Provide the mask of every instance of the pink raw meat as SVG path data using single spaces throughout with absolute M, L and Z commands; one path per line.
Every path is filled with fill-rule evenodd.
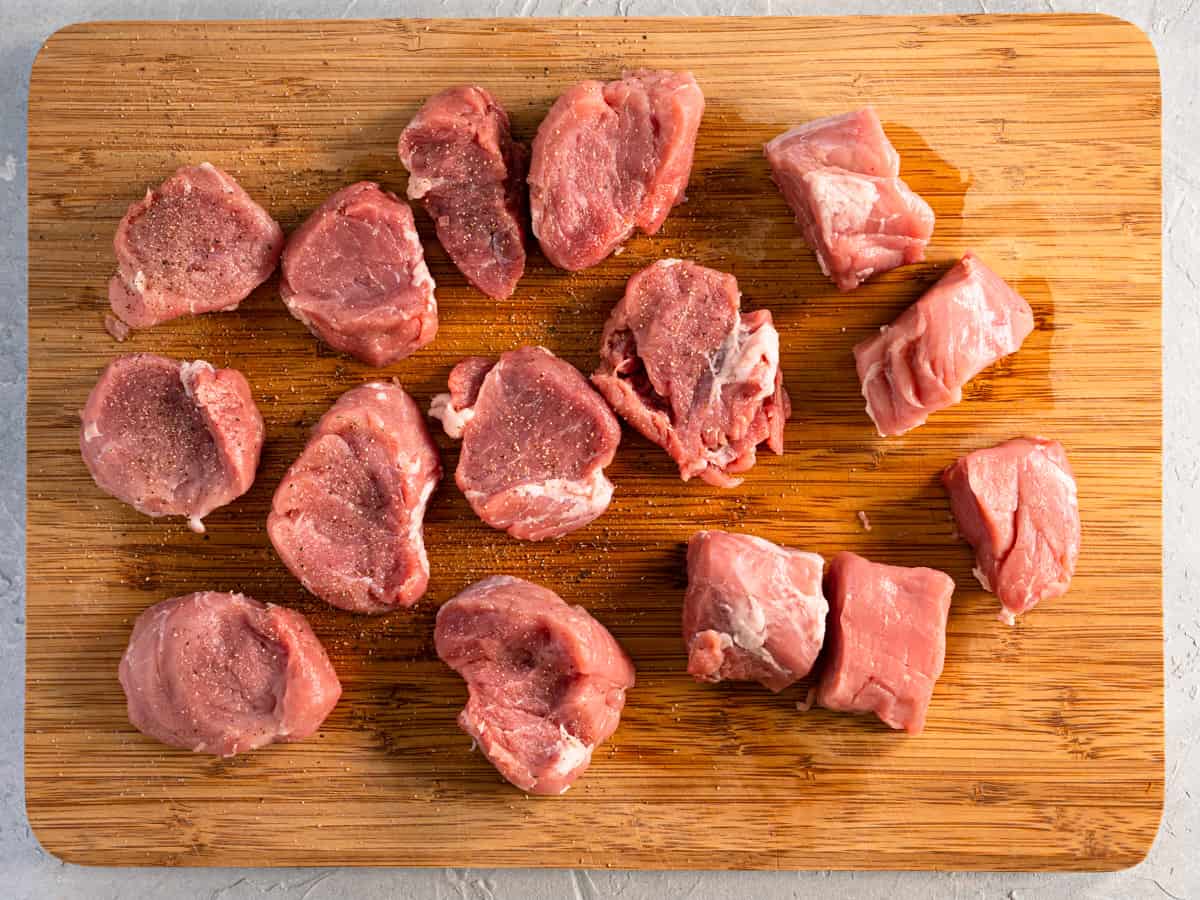
M 577 271 L 599 263 L 620 246 L 636 228 L 646 234 L 656 233 L 672 208 L 683 200 L 692 165 L 695 141 L 704 108 L 704 97 L 692 74 L 685 72 L 636 70 L 613 82 L 585 81 L 571 87 L 559 97 L 540 126 L 534 141 L 529 176 L 532 227 L 548 260 L 560 268 Z
M 689 540 L 687 561 L 688 587 L 684 602 L 682 624 L 684 641 L 689 653 L 688 672 L 701 681 L 744 680 L 757 681 L 773 691 L 779 692 L 810 672 L 823 643 L 828 605 L 822 593 L 823 559 L 818 555 L 782 547 L 754 536 L 716 531 L 700 531 Z
M 942 473 L 942 481 L 950 495 L 951 505 L 960 532 L 976 551 L 977 563 L 974 573 L 984 588 L 997 594 L 1003 606 L 999 618 L 1009 624 L 1042 600 L 1062 596 L 1068 589 L 1078 558 L 1081 531 L 1076 483 L 1061 443 L 1040 438 L 1019 438 L 963 456 Z
M 678 464 L 683 481 L 697 475 L 715 486 L 730 487 L 741 483 L 735 475 L 754 466 L 757 445 L 765 440 L 774 453 L 783 454 L 783 428 L 791 410 L 779 363 L 779 339 L 769 310 L 740 314 L 740 295 L 735 277 L 688 261 L 661 260 L 630 277 L 624 296 L 610 316 L 603 333 L 600 365 L 591 379 L 613 408 L 644 436 L 663 447 Z
M 463 441 L 455 480 L 481 520 L 520 539 L 537 540 L 557 537 L 587 525 L 607 509 L 614 489 L 602 470 L 612 461 L 620 439 L 620 426 L 612 412 L 579 371 L 541 347 L 526 347 L 503 354 L 498 362 L 471 356 L 454 367 L 449 378 L 450 393 L 435 397 L 430 415 L 441 420 L 448 435 Z
M 450 88 L 430 98 L 404 130 L 399 141 L 399 156 L 410 173 L 407 192 L 409 200 L 421 200 L 435 224 L 439 241 L 457 267 L 473 285 L 495 299 L 511 296 L 525 268 L 525 236 L 527 221 L 525 172 L 528 164 L 528 147 L 512 140 L 508 115 L 488 90 L 470 85 Z
M 341 685 L 324 649 L 305 618 L 298 612 L 254 600 L 239 593 L 199 592 L 157 603 L 138 616 L 119 668 L 119 679 L 126 695 L 130 722 L 141 732 L 171 746 L 228 757 L 276 742 L 298 741 L 315 734 L 341 696 Z
M 886 136 L 872 107 L 849 113 L 816 120 L 786 131 L 765 145 L 764 151 L 775 181 L 795 215 L 808 245 L 813 249 L 822 270 L 843 291 L 851 290 L 870 277 L 908 263 L 921 261 L 935 224 L 932 209 L 899 178 L 899 156 Z
M 119 224 L 113 244 L 119 266 L 109 285 L 109 302 L 118 321 L 128 328 L 146 328 L 183 315 L 232 310 L 274 272 L 284 243 L 282 228 L 227 174 L 208 163 L 180 168 L 156 190 L 148 190 L 143 199 L 131 205 Z M 124 333 L 122 326 L 112 323 L 110 331 Z
M 371 382 L 344 393 L 318 422 L 309 441 L 276 490 L 267 524 L 270 539 L 283 562 L 309 591 L 333 605 L 353 612 L 380 613 L 412 605 L 424 594 L 429 578 L 429 564 L 423 540 L 423 519 L 427 503 L 443 473 L 436 448 L 417 405 L 396 383 Z
M 106 367 L 80 414 L 82 422 L 79 448 L 94 481 L 105 491 L 149 516 L 184 515 L 193 531 L 204 532 L 203 517 L 247 492 L 254 480 L 264 437 L 264 424 L 243 374 L 233 369 L 214 369 L 207 361 L 181 362 L 152 354 L 135 354 L 119 357 Z
M 1027 302 L 970 251 L 891 325 L 882 327 L 879 334 L 861 342 L 853 349 L 867 411 L 881 436 L 899 435 L 924 423 L 930 414 L 960 402 L 963 386 L 985 368 L 1017 350 L 1034 328 L 1033 314 Z
M 494 576 L 475 583 L 442 606 L 437 615 L 435 642 L 438 656 L 466 680 L 470 696 L 457 721 L 507 781 L 531 794 L 563 794 L 588 767 L 596 747 L 616 730 L 627 692 L 635 683 L 634 665 L 611 634 L 580 606 L 568 606 L 557 594 L 533 583 L 507 576 Z
M 888 726 L 915 734 L 922 732 L 934 686 L 943 669 L 946 628 L 954 583 L 946 573 L 927 568 L 907 568 L 874 563 L 852 553 L 843 552 L 835 556 L 828 569 L 824 587 L 830 606 L 826 640 L 826 656 L 815 698 L 817 704 L 833 710 L 849 712 L 873 712 Z
M 424 254 L 409 205 L 372 182 L 359 182 L 334 193 L 290 236 L 283 254 L 280 294 L 289 311 L 315 335 L 334 349 L 351 354 L 370 366 L 382 367 L 407 357 L 433 340 L 438 329 L 438 311 L 434 291 L 435 285 L 424 260 Z

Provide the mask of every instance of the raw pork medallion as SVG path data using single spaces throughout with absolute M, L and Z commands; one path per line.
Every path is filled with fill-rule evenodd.
M 890 727 L 916 734 L 922 732 L 935 683 L 943 670 L 947 621 L 954 584 L 946 573 L 927 568 L 907 568 L 876 563 L 844 551 L 833 558 L 826 577 L 825 593 L 830 605 L 826 639 L 826 654 L 815 696 L 816 703 L 828 709 L 849 712 L 873 712 Z
M 620 437 L 620 425 L 606 404 L 577 369 L 540 347 L 526 347 L 503 354 L 498 361 L 473 356 L 458 363 L 449 375 L 449 393 L 436 396 L 430 409 L 450 437 L 463 439 L 455 480 L 478 516 L 487 524 L 520 539 L 539 540 L 557 537 L 587 525 L 607 509 L 614 489 L 603 470 L 613 459 Z
M 700 681 L 752 680 L 778 692 L 809 673 L 823 644 L 828 606 L 822 592 L 823 559 L 818 555 L 782 547 L 757 537 L 720 531 L 701 531 L 689 541 L 687 560 L 688 589 L 685 595 L 682 622 L 689 672 Z
M 407 357 L 433 340 L 438 329 L 438 312 L 434 291 L 435 285 L 424 260 L 424 254 L 409 206 L 373 182 L 359 182 L 334 193 L 290 236 L 283 254 L 280 294 L 290 313 L 326 344 L 377 368 Z
M 853 349 L 867 412 L 881 436 L 897 436 L 925 423 L 929 415 L 961 401 L 963 386 L 985 368 L 1017 351 L 1034 326 L 1033 312 L 1026 301 L 970 251 L 891 325 L 882 327 L 879 334 L 861 342 Z
M 185 516 L 193 531 L 204 532 L 203 517 L 247 492 L 254 480 L 264 438 L 264 423 L 243 374 L 233 369 L 216 369 L 205 361 L 182 362 L 151 354 L 134 354 L 117 358 L 105 368 L 81 412 L 80 448 L 86 466 L 99 487 L 148 516 Z
M 395 383 L 371 382 L 346 392 L 319 420 L 308 443 L 275 492 L 267 525 L 269 537 L 282 561 L 310 592 L 335 606 L 355 612 L 381 613 L 414 604 L 424 593 L 430 574 L 423 536 L 423 519 L 427 503 L 442 474 L 438 453 L 417 404 Z
M 603 330 L 600 365 L 591 380 L 619 414 L 648 439 L 663 447 L 677 463 L 683 481 L 696 476 L 716 486 L 731 487 L 742 483 L 737 475 L 754 466 L 757 446 L 764 441 L 777 454 L 783 453 L 783 428 L 791 410 L 779 363 L 779 338 L 768 310 L 740 313 L 740 295 L 735 277 L 685 260 L 662 260 L 633 275 Z
M 511 296 L 525 268 L 525 234 L 528 222 L 525 175 L 528 162 L 528 147 L 512 139 L 507 113 L 487 90 L 471 85 L 450 88 L 430 98 L 404 130 L 399 141 L 399 156 L 410 173 L 407 198 L 421 201 L 434 222 L 440 243 L 457 267 L 473 285 L 494 299 Z
M 570 606 L 549 589 L 510 576 L 494 576 L 475 583 L 442 606 L 436 618 L 435 643 L 438 656 L 466 680 L 469 698 L 457 721 L 504 778 L 521 790 L 534 794 L 563 794 L 588 767 L 596 747 L 617 729 L 627 690 L 634 686 L 635 674 L 632 662 L 610 633 L 580 606 Z
M 157 189 L 147 190 L 143 199 L 131 205 L 119 224 L 113 243 L 118 265 L 109 285 L 110 306 L 116 318 L 107 324 L 111 333 L 122 340 L 130 328 L 146 328 L 183 315 L 232 310 L 274 272 L 285 241 L 281 227 L 229 175 L 207 162 L 179 169 Z
M 1019 438 L 964 456 L 941 473 L 960 534 L 975 548 L 977 563 L 973 573 L 984 588 L 996 594 L 1002 603 L 1000 618 L 1009 625 L 1041 600 L 1062 596 L 1068 589 L 1079 554 L 1081 528 L 1076 483 L 1063 446 L 1058 442 L 1039 438 Z
M 529 181 L 532 228 L 548 261 L 565 270 L 579 270 L 595 265 L 617 250 L 636 229 L 646 234 L 656 234 L 673 207 L 683 201 L 692 166 L 696 136 L 704 108 L 704 97 L 692 74 L 685 72 L 636 70 L 613 82 L 585 81 L 571 87 L 557 99 L 539 128 L 533 144 Z
M 130 722 L 141 732 L 171 746 L 227 757 L 275 742 L 299 741 L 316 732 L 338 701 L 342 687 L 324 649 L 301 613 L 233 593 L 199 592 L 157 603 L 138 616 L 119 668 L 119 679 L 126 695 Z
M 764 150 L 775 182 L 781 190 L 821 268 L 840 290 L 848 291 L 875 274 L 924 259 L 924 251 L 934 228 L 934 215 L 928 204 L 899 178 L 899 156 L 885 134 L 874 110 L 870 107 L 846 114 L 816 120 L 786 131 L 765 145 Z

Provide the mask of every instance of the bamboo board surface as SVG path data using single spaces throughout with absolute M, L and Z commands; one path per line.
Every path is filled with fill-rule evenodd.
M 30 108 L 30 314 L 26 776 L 29 819 L 44 847 L 70 861 L 103 864 L 612 866 L 616 867 L 1112 869 L 1140 860 L 1158 828 L 1163 783 L 1161 549 L 1160 92 L 1154 51 L 1134 26 L 1103 16 L 902 18 L 394 21 L 76 25 L 52 36 L 33 67 Z M 424 406 L 459 358 L 539 342 L 590 373 L 604 320 L 630 274 L 659 257 L 690 257 L 738 276 L 746 309 L 769 307 L 782 334 L 784 375 L 795 406 L 784 458 L 765 454 L 739 490 L 681 482 L 668 456 L 628 429 L 609 475 L 618 487 L 610 511 L 590 527 L 551 544 L 519 543 L 477 522 L 449 476 L 431 501 L 426 530 L 433 570 L 429 594 L 414 610 L 372 619 L 335 611 L 306 594 L 275 557 L 263 528 L 272 492 L 315 420 L 339 394 L 376 373 L 319 345 L 281 306 L 273 277 L 234 313 L 175 321 L 116 344 L 102 329 L 115 225 L 129 203 L 181 165 L 208 160 L 228 171 L 290 231 L 335 188 L 368 177 L 404 194 L 396 137 L 426 96 L 452 84 L 478 80 L 501 98 L 525 140 L 566 85 L 636 65 L 693 69 L 708 99 L 687 200 L 655 238 L 634 237 L 624 253 L 574 277 L 552 269 L 536 251 L 515 297 L 495 303 L 465 285 L 417 213 L 442 310 L 435 344 L 389 370 Z M 743 530 L 827 556 L 846 548 L 885 562 L 940 567 L 956 579 L 945 666 L 922 737 L 894 734 L 870 718 L 796 710 L 804 685 L 774 696 L 754 685 L 701 686 L 687 678 L 679 627 L 685 541 L 701 526 Z M 529 800 L 503 782 L 454 724 L 466 689 L 432 651 L 436 607 L 470 582 L 497 571 L 525 576 L 590 609 L 629 650 L 639 669 L 620 728 L 564 798 Z M 318 736 L 224 761 L 161 747 L 129 727 L 115 671 L 133 620 L 148 604 L 197 589 L 237 590 L 304 611 L 329 649 L 346 693 Z M 132 350 L 208 360 L 246 372 L 269 426 L 259 477 L 249 494 L 209 517 L 207 536 L 138 515 L 93 485 L 78 454 L 78 409 L 108 359 Z M 939 216 L 927 263 L 894 271 L 845 296 L 821 276 L 770 179 L 759 145 L 792 124 L 874 102 L 902 159 L 902 174 Z M 962 453 L 1031 431 L 1062 440 L 1078 475 L 1084 533 L 1073 589 L 1008 628 L 996 621 L 997 600 L 978 588 L 935 475 Z M 1019 353 L 970 383 L 963 403 L 902 438 L 878 439 L 862 409 L 850 347 L 905 308 L 970 246 L 1031 301 L 1038 325 Z M 448 473 L 458 448 L 439 434 Z

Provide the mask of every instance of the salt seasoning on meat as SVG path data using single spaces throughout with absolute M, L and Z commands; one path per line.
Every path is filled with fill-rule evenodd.
M 779 363 L 779 337 L 768 310 L 741 313 L 737 280 L 731 275 L 681 260 L 669 259 L 655 263 L 630 277 L 624 296 L 608 318 L 601 341 L 601 362 L 591 379 L 619 415 L 650 440 L 662 446 L 677 463 L 683 481 L 696 476 L 715 486 L 732 487 L 742 483 L 737 475 L 754 466 L 757 446 L 764 441 L 776 454 L 783 454 L 783 428 L 791 410 Z
M 472 284 L 492 298 L 510 297 L 523 273 L 526 259 L 525 234 L 528 224 L 525 175 L 528 163 L 528 147 L 512 139 L 508 115 L 495 98 L 480 86 L 452 87 L 430 98 L 403 131 L 399 140 L 399 157 L 409 172 L 407 198 L 421 201 L 434 222 L 440 243 L 458 268 Z
M 450 393 L 435 397 L 430 414 L 441 421 L 447 434 L 463 441 L 455 480 L 478 516 L 486 523 L 519 539 L 538 540 L 557 537 L 585 526 L 607 510 L 614 488 L 603 471 L 612 461 L 620 439 L 620 426 L 610 409 L 578 370 L 542 347 L 526 347 L 503 354 L 497 362 L 473 356 L 460 362 L 449 375 Z
M 889 727 L 915 734 L 922 732 L 935 684 L 943 671 L 946 629 L 954 583 L 946 573 L 924 567 L 910 568 L 875 563 L 847 551 L 836 555 L 829 566 L 825 582 L 825 594 L 831 607 L 827 625 L 825 657 L 813 699 L 816 704 L 835 711 L 875 713 Z
M 437 451 L 416 402 L 396 383 L 372 382 L 345 392 L 318 422 L 307 445 L 285 475 L 275 493 L 267 525 L 269 538 L 283 562 L 309 591 L 334 606 L 359 613 L 381 613 L 412 605 L 425 593 L 430 571 L 423 536 L 423 520 L 427 503 L 443 473 Z
M 634 665 L 612 635 L 582 607 L 568 605 L 555 593 L 531 582 L 508 576 L 492 576 L 470 586 L 438 609 L 434 643 L 439 657 L 465 679 L 470 696 L 457 721 L 504 778 L 518 788 L 532 794 L 562 795 L 587 768 L 597 746 L 617 730 L 627 691 L 635 685 Z
M 284 243 L 282 228 L 229 175 L 207 162 L 179 169 L 157 189 L 148 190 L 143 199 L 131 205 L 119 224 L 113 243 L 119 268 L 109 284 L 109 301 L 117 322 L 109 324 L 109 331 L 121 341 L 128 328 L 143 329 L 183 315 L 232 310 L 274 272 Z
M 1019 438 L 966 455 L 944 470 L 942 477 L 960 533 L 975 550 L 977 562 L 974 573 L 983 588 L 996 594 L 1002 603 L 1000 619 L 1009 624 L 1041 601 L 1063 595 L 1069 587 L 1079 554 L 1081 529 L 1076 483 L 1062 444 L 1041 438 Z
M 205 361 L 182 362 L 151 354 L 134 354 L 116 358 L 105 368 L 81 412 L 80 450 L 89 471 L 99 487 L 148 516 L 185 516 L 192 530 L 204 532 L 203 517 L 247 492 L 254 480 L 264 437 L 264 424 L 245 377 L 234 369 L 216 369 Z
M 781 134 L 763 147 L 775 182 L 782 192 L 822 270 L 843 291 L 851 290 L 872 276 L 906 264 L 921 261 L 934 227 L 934 215 L 928 204 L 899 177 L 900 159 L 871 106 L 861 110 L 808 122 Z
M 584 81 L 569 88 L 556 101 L 539 127 L 533 146 L 529 177 L 532 227 L 549 262 L 573 272 L 593 266 L 617 250 L 635 230 L 655 235 L 673 207 L 683 201 L 692 166 L 695 142 L 704 107 L 704 96 L 691 73 L 636 69 L 615 82 Z
M 272 743 L 303 740 L 316 732 L 339 700 L 342 686 L 321 643 L 302 614 L 238 594 L 206 591 L 162 601 L 144 611 L 137 619 L 117 673 L 126 696 L 129 720 L 140 732 L 171 746 L 228 758 Z
M 961 401 L 963 386 L 985 368 L 1018 350 L 1035 325 L 1030 305 L 973 253 L 969 252 L 891 325 L 880 328 L 880 333 L 859 343 L 853 350 L 867 412 L 881 436 L 899 435 L 925 423 L 929 415 Z
M 688 588 L 684 600 L 682 620 L 683 637 L 688 653 L 688 672 L 700 681 L 752 680 L 777 693 L 809 673 L 823 644 L 828 605 L 822 593 L 823 560 L 819 555 L 782 547 L 755 536 L 717 531 L 700 531 L 689 540 L 687 559 Z
M 283 254 L 280 294 L 290 313 L 333 349 L 349 353 L 368 365 L 382 367 L 407 357 L 433 340 L 439 327 L 435 285 L 424 260 L 424 253 L 409 205 L 372 182 L 359 182 L 334 193 L 290 236 Z

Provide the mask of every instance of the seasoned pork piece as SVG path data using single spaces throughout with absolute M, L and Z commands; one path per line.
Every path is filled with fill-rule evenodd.
M 216 369 L 205 361 L 181 362 L 152 354 L 136 354 L 119 357 L 106 367 L 80 414 L 82 422 L 80 444 L 82 457 L 98 487 L 149 516 L 185 516 L 193 531 L 204 532 L 203 517 L 245 493 L 253 483 L 264 438 L 264 423 L 243 374 L 233 369 Z
M 806 675 L 812 667 L 823 644 L 828 605 L 822 593 L 823 559 L 818 555 L 782 547 L 753 536 L 716 531 L 700 531 L 689 541 L 687 561 L 688 585 L 683 611 L 683 638 L 689 654 L 688 672 L 700 681 L 755 680 L 776 693 Z
M 113 243 L 118 267 L 109 284 L 109 301 L 116 319 L 107 325 L 113 335 L 125 335 L 129 328 L 143 329 L 183 315 L 232 310 L 275 271 L 284 242 L 282 228 L 227 174 L 208 163 L 181 168 L 158 188 L 147 190 L 143 199 L 131 205 L 119 224 Z
M 334 193 L 290 236 L 283 254 L 280 294 L 290 313 L 332 348 L 350 354 L 370 366 L 383 367 L 406 357 L 434 340 L 438 326 L 438 311 L 434 291 L 435 285 L 424 260 L 424 254 L 409 206 L 373 182 L 359 182 Z
M 1017 350 L 1034 328 L 1033 314 L 1027 302 L 970 251 L 891 325 L 882 327 L 879 334 L 861 342 L 853 349 L 867 411 L 881 436 L 899 435 L 923 424 L 931 414 L 961 401 L 962 387 L 984 369 Z
M 930 207 L 899 178 L 899 156 L 885 134 L 872 107 L 845 114 L 816 120 L 786 131 L 765 145 L 764 150 L 773 178 L 791 208 L 810 248 L 814 251 L 823 273 L 832 279 L 839 289 L 847 292 L 875 274 L 924 259 L 924 251 L 934 228 L 934 215 Z
M 548 260 L 562 269 L 579 270 L 595 265 L 615 251 L 637 229 L 646 234 L 657 233 L 671 209 L 683 200 L 692 165 L 696 136 L 704 108 L 704 97 L 692 74 L 685 72 L 637 70 L 613 82 L 584 81 L 568 89 L 558 98 L 539 128 L 534 141 L 529 176 L 532 227 Z
M 954 583 L 946 573 L 927 568 L 907 568 L 874 563 L 852 553 L 842 551 L 831 561 L 824 585 L 830 608 L 826 639 L 826 655 L 815 697 L 816 703 L 829 709 L 848 712 L 873 712 L 888 726 L 915 734 L 922 732 L 934 686 L 943 669 L 946 629 Z
M 421 200 L 435 224 L 439 241 L 457 267 L 472 284 L 492 298 L 511 296 L 524 270 L 526 257 L 525 238 L 528 220 L 525 176 L 528 163 L 528 147 L 512 140 L 508 115 L 489 92 L 477 86 L 459 86 L 444 91 L 430 98 L 400 135 L 399 156 L 410 173 L 407 194 L 410 200 Z
M 1042 600 L 1061 596 L 1067 591 L 1077 563 L 1081 531 L 1076 483 L 1061 443 L 1040 438 L 1019 438 L 963 456 L 942 473 L 942 481 L 949 494 L 958 529 L 976 551 L 977 563 L 974 574 L 984 588 L 998 595 L 1002 605 L 1000 620 L 1013 625 L 1016 616 L 1026 612 Z
M 587 525 L 607 509 L 614 489 L 602 470 L 612 461 L 620 439 L 620 427 L 614 415 L 577 369 L 540 347 L 526 347 L 503 354 L 497 362 L 477 357 L 466 358 L 451 371 L 448 393 L 434 398 L 430 415 L 441 420 L 448 435 L 463 441 L 455 480 L 478 516 L 486 523 L 519 539 L 538 540 L 557 537 Z
M 412 605 L 424 594 L 429 578 L 429 564 L 423 540 L 423 518 L 428 501 L 443 473 L 437 451 L 418 406 L 396 383 L 371 382 L 346 392 L 318 422 L 309 441 L 276 490 L 267 524 L 270 539 L 283 562 L 310 592 L 337 607 L 360 613 L 381 613 Z
M 531 794 L 563 794 L 588 767 L 596 747 L 616 730 L 627 692 L 636 683 L 632 662 L 611 634 L 580 606 L 569 606 L 552 591 L 518 578 L 496 575 L 475 583 L 442 606 L 437 615 L 435 643 L 438 656 L 465 679 L 470 696 L 457 721 L 507 781 Z
M 610 316 L 603 332 L 600 365 L 591 379 L 613 408 L 645 437 L 665 448 L 678 465 L 683 481 L 695 476 L 722 488 L 741 484 L 736 475 L 754 466 L 757 445 L 765 441 L 776 454 L 783 454 L 783 427 L 791 411 L 779 364 L 779 339 L 769 310 L 740 314 L 740 295 L 735 277 L 690 262 L 670 259 L 655 263 L 630 277 L 624 296 Z
M 130 722 L 141 732 L 168 745 L 227 758 L 271 743 L 299 741 L 316 733 L 342 694 L 340 682 L 322 645 L 301 613 L 233 593 L 199 592 L 157 603 L 142 613 L 135 622 L 129 644 L 119 666 L 119 679 L 126 695 Z

